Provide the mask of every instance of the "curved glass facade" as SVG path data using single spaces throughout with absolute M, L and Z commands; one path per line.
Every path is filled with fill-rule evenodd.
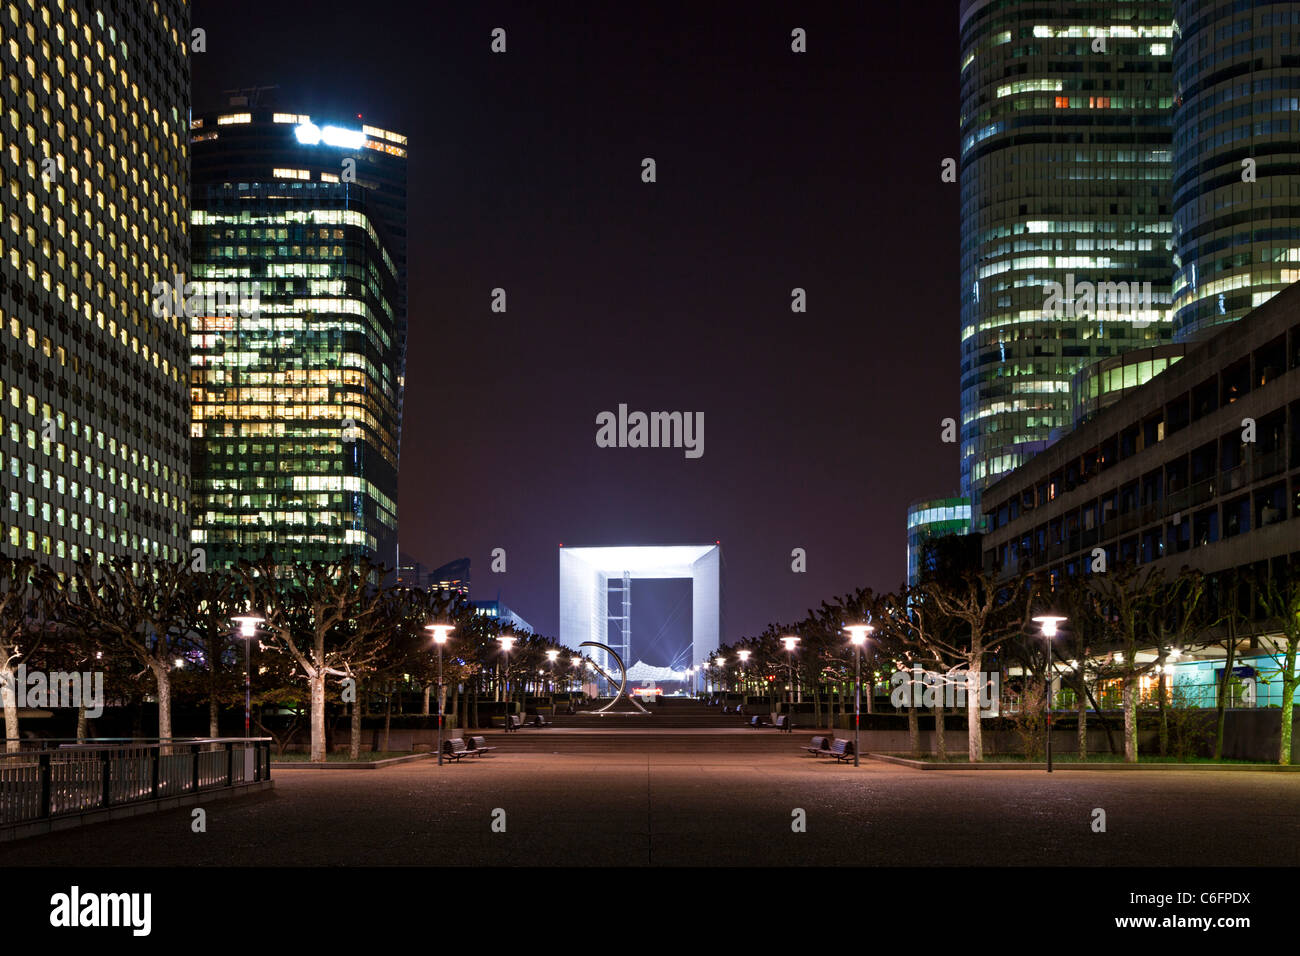
M 1184 342 L 1237 319 L 1300 278 L 1300 57 L 1300 3 L 1259 0 L 1246 5 L 1234 0 L 1178 0 L 1173 4 L 1176 28 L 1173 40 L 1174 118 L 1173 216 L 1176 275 L 1173 288 L 1175 338 Z M 1253 182 L 1245 165 L 1246 160 L 1254 161 Z
M 1164 371 L 1185 356 L 1186 345 L 1172 343 L 1152 348 L 1135 350 L 1082 367 L 1074 376 L 1071 387 L 1074 424 L 1076 428 Z
M 961 9 L 960 188 L 961 192 L 962 492 L 977 501 L 981 490 L 1046 447 L 1054 430 L 1072 426 L 1071 378 L 1081 366 L 1134 349 L 1170 341 L 1170 193 L 1172 4 L 1168 2 L 1052 2 L 1021 4 L 990 0 L 968 0 Z
M 918 584 L 920 577 L 920 564 L 923 547 L 926 541 L 934 537 L 955 534 L 967 534 L 970 529 L 972 512 L 969 499 L 962 497 L 949 497 L 917 501 L 909 506 L 907 518 L 908 547 L 907 564 L 909 585 Z

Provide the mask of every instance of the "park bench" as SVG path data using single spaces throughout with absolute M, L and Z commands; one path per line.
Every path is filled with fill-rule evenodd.
M 813 736 L 809 745 L 805 746 L 802 749 L 815 756 L 826 755 L 830 753 L 830 742 L 828 738 L 824 736 Z
M 849 740 L 836 738 L 827 753 L 828 756 L 832 756 L 838 761 L 842 762 L 846 761 L 854 756 L 854 751 L 853 742 Z
M 471 753 L 476 756 L 481 757 L 485 754 L 498 748 L 491 746 L 487 746 L 485 737 L 481 736 L 470 736 L 468 746 L 467 753 Z
M 503 725 L 506 731 L 516 731 L 522 729 L 523 724 L 522 719 L 518 714 L 508 714 L 503 719 Z
M 757 729 L 761 728 L 765 726 L 762 722 L 760 716 L 753 716 L 747 724 L 750 728 Z
M 553 725 L 552 721 L 547 721 L 544 716 L 540 714 L 530 716 L 529 721 L 530 725 L 540 728 L 548 727 Z
M 463 738 L 453 738 L 443 742 L 443 758 L 457 761 L 464 757 L 473 755 L 474 751 L 466 747 L 465 742 Z
M 781 730 L 786 731 L 791 729 L 795 726 L 787 715 L 780 715 L 776 717 L 775 723 L 769 725 Z

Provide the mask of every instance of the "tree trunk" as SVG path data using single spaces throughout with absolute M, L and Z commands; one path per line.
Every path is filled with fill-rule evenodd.
M 1124 744 L 1124 754 L 1126 762 L 1137 762 L 1138 758 L 1137 696 L 1138 686 L 1138 677 L 1131 674 L 1123 681 Z
M 1296 675 L 1298 642 L 1293 635 L 1289 642 L 1282 674 L 1282 684 L 1283 696 L 1282 701 L 1280 743 L 1278 764 L 1283 765 L 1291 765 L 1295 692 L 1300 685 L 1300 675 Z
M 935 755 L 937 760 L 946 762 L 945 718 L 945 712 L 942 704 L 934 709 L 935 733 Z
M 456 726 L 462 726 L 458 719 L 461 702 L 460 688 L 459 684 L 452 684 L 452 702 L 450 711 L 450 715 L 453 721 L 456 721 Z
M 967 662 L 966 683 L 966 700 L 968 727 L 968 758 L 970 762 L 982 762 L 983 753 L 982 744 L 982 727 L 980 721 L 980 701 L 979 674 L 980 660 Z
M 310 700 L 310 762 L 321 763 L 326 761 L 325 721 L 326 701 L 325 672 L 317 666 L 309 676 Z
M 912 757 L 917 758 L 921 756 L 921 750 L 919 740 L 919 721 L 917 709 L 909 696 L 907 707 L 907 712 L 909 743 L 909 747 Z
M 1088 750 L 1087 723 L 1087 703 L 1085 693 L 1081 692 L 1077 695 L 1076 711 L 1077 718 L 1078 761 L 1083 762 L 1087 760 Z
M 5 721 L 6 743 L 6 751 L 11 753 L 20 751 L 20 740 L 19 719 L 17 703 L 17 679 L 14 669 L 7 667 L 0 667 L 0 694 L 3 698 L 3 705 Z
M 209 699 L 209 737 L 216 738 L 220 736 L 219 729 L 219 709 L 215 689 L 211 689 Z
M 1230 639 L 1228 643 L 1227 653 L 1223 675 L 1218 691 L 1218 698 L 1216 704 L 1216 733 L 1214 755 L 1215 760 L 1221 759 L 1222 755 L 1226 721 L 1226 711 L 1228 690 L 1234 665 L 1236 645 L 1235 634 L 1231 620 L 1229 626 Z
M 155 679 L 158 703 L 158 735 L 161 740 L 169 740 L 172 736 L 171 693 L 170 680 L 170 674 L 166 662 L 154 660 L 150 665 Z M 162 749 L 162 753 L 171 754 L 171 747 Z
M 88 726 L 88 721 L 85 706 L 78 706 L 78 713 L 76 731 L 76 737 L 79 742 L 89 739 Z
M 431 685 L 426 683 L 423 687 L 422 714 L 424 716 L 430 716 Z
M 1167 675 L 1162 665 L 1161 672 L 1158 676 L 1157 689 L 1159 716 L 1159 754 L 1163 757 L 1167 755 L 1168 747 L 1168 710 L 1166 700 L 1166 685 Z
M 383 745 L 381 749 L 384 753 L 388 753 L 390 749 L 390 738 L 393 694 L 391 685 L 386 688 L 386 696 L 385 719 L 383 737 Z
M 355 693 L 350 706 L 350 725 L 349 758 L 354 761 L 359 760 L 362 731 L 362 720 L 363 710 L 360 693 Z

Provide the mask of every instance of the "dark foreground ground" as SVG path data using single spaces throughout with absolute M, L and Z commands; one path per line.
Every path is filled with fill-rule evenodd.
M 190 809 L 137 817 L 0 846 L 0 866 L 389 865 L 1032 865 L 1300 865 L 1300 774 L 1177 771 L 1091 772 L 978 771 L 924 772 L 866 759 L 860 769 L 784 752 L 766 754 L 606 754 L 502 753 L 457 765 L 420 761 L 374 771 L 276 770 L 273 793 L 210 804 L 206 833 L 193 833 Z M 1092 832 L 1093 808 L 1106 811 L 1106 833 Z M 806 832 L 791 831 L 796 808 L 806 815 Z M 492 823 L 501 810 L 506 832 L 493 832 Z

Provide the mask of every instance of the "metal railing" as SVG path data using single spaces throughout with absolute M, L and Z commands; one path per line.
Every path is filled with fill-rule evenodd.
M 0 753 L 0 826 L 23 823 L 252 783 L 270 779 L 270 737 L 250 738 L 175 738 L 159 740 L 111 739 L 82 740 L 70 739 L 22 740 L 18 751 Z

